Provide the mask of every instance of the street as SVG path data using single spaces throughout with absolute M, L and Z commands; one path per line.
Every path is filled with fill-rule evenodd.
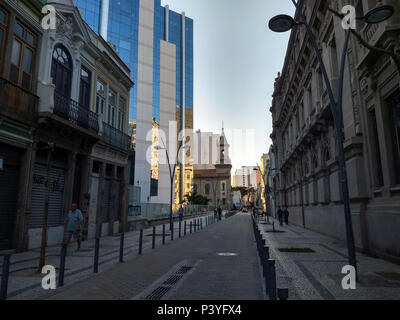
M 157 295 L 157 299 L 190 300 L 258 300 L 265 299 L 263 291 L 261 273 L 258 260 L 255 254 L 256 250 L 250 216 L 246 214 L 240 214 L 234 217 L 212 225 L 198 232 L 147 253 L 141 256 L 114 267 L 96 276 L 91 277 L 73 286 L 59 289 L 46 298 L 59 300 L 70 299 L 76 300 L 97 299 L 103 300 L 114 299 L 150 299 L 155 290 L 173 276 L 183 267 L 190 269 L 186 276 L 178 276 L 179 280 L 168 287 L 165 295 L 161 294 Z

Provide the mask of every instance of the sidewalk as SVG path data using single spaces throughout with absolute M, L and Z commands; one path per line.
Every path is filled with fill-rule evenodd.
M 270 249 L 271 259 L 276 259 L 277 287 L 289 288 L 289 299 L 294 300 L 377 300 L 400 299 L 400 266 L 396 264 L 357 253 L 357 257 L 359 280 L 356 290 L 343 290 L 341 284 L 344 277 L 341 273 L 343 266 L 348 265 L 347 248 L 345 244 L 312 231 L 295 226 L 279 226 L 279 221 L 270 219 L 270 223 L 274 220 L 276 233 L 272 232 L 272 225 L 265 224 L 264 218 L 260 218 L 259 225 L 267 245 Z M 297 253 L 282 252 L 282 249 L 310 249 L 315 252 Z
M 41 282 L 44 275 L 37 273 L 37 269 L 39 260 L 40 249 L 15 254 L 11 256 L 10 270 L 8 288 L 8 300 L 37 299 L 46 294 L 41 286 Z M 76 243 L 72 243 L 68 249 L 66 260 L 65 277 L 65 285 L 68 286 L 92 275 L 93 271 L 95 240 L 93 239 L 82 243 L 82 248 L 79 252 L 75 252 L 76 247 Z M 99 262 L 99 273 L 106 271 L 119 263 L 120 235 L 112 237 L 104 237 L 100 239 Z M 125 234 L 124 251 L 124 261 L 133 259 L 138 256 L 140 231 L 134 231 Z M 46 256 L 46 265 L 51 265 L 57 268 L 57 277 L 59 269 L 61 246 L 47 247 Z M 153 226 L 143 231 L 143 255 L 152 250 L 152 236 Z M 204 229 L 206 226 L 206 217 L 214 215 L 210 214 L 199 217 L 195 217 L 187 219 L 187 234 L 190 233 L 189 227 L 190 223 L 197 219 L 201 219 Z M 156 248 L 162 246 L 162 224 L 156 227 Z M 179 222 L 174 222 L 174 240 L 178 239 L 179 235 Z M 171 235 L 169 231 L 169 224 L 166 224 L 166 231 L 165 244 L 171 242 Z M 3 258 L 0 257 L 0 273 L 2 269 Z M 184 222 L 182 222 L 182 238 L 184 233 Z

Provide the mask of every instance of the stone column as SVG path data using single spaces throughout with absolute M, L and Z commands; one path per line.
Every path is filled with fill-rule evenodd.
M 106 165 L 107 164 L 103 163 L 101 165 L 98 192 L 98 201 L 96 219 L 96 238 L 100 238 L 101 236 L 102 225 L 103 221 L 104 201 L 104 189 L 105 179 L 106 169 Z
M 89 194 L 90 194 L 89 187 L 89 177 L 92 170 L 92 165 L 91 157 L 85 154 L 81 162 L 81 176 L 82 174 L 81 181 L 79 203 L 79 207 L 81 210 L 84 218 L 85 223 L 83 233 L 84 238 L 86 239 L 88 230 L 89 217 L 89 205 L 90 201 Z
M 129 192 L 128 185 L 129 187 L 130 169 L 129 171 L 130 166 L 128 162 L 128 165 L 125 166 L 123 170 L 123 180 L 119 183 L 121 183 L 121 187 L 120 206 L 121 213 L 120 218 L 120 232 L 127 232 L 128 220 L 128 210 Z
M 65 222 L 67 214 L 69 211 L 72 203 L 74 186 L 75 172 L 77 157 L 77 151 L 73 151 L 69 154 L 68 159 L 68 170 L 66 176 L 64 190 L 64 212 L 63 221 Z
M 114 232 L 114 226 L 115 218 L 117 214 L 116 201 L 118 186 L 119 181 L 117 179 L 117 167 L 118 166 L 114 165 L 113 168 L 111 180 L 111 189 L 110 200 L 111 206 L 110 210 L 109 225 L 108 232 L 109 236 L 113 236 Z
M 23 156 L 21 165 L 20 172 L 19 184 L 20 186 L 18 194 L 18 205 L 16 215 L 15 229 L 14 240 L 14 245 L 18 252 L 21 252 L 28 249 L 28 229 L 29 221 L 31 210 L 31 196 L 32 186 L 34 167 L 36 156 L 36 145 L 30 145 L 26 150 Z

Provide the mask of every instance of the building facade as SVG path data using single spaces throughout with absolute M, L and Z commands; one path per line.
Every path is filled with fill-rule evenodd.
M 229 155 L 229 145 L 223 130 L 221 134 L 216 134 L 197 131 L 194 138 L 196 147 L 196 151 L 194 152 L 194 156 L 193 191 L 206 198 L 210 199 L 210 205 L 228 210 L 232 209 L 232 203 L 231 172 L 232 167 Z
M 353 36 L 347 54 L 344 90 L 343 112 L 346 162 L 350 193 L 352 217 L 356 248 L 384 257 L 396 259 L 400 256 L 399 238 L 400 230 L 400 195 L 398 191 L 400 182 L 399 105 L 399 71 L 389 57 L 379 52 L 366 49 Z M 332 114 L 321 71 L 313 50 L 309 42 L 304 28 L 299 27 L 292 30 L 283 71 L 276 80 L 273 103 L 271 108 L 274 130 L 272 136 L 278 172 L 276 176 L 277 196 L 277 206 L 289 208 L 291 222 L 342 240 L 346 240 L 343 204 L 338 171 L 337 146 Z M 337 94 L 340 57 L 345 33 L 340 20 L 328 11 L 328 5 L 337 10 L 348 3 L 344 1 L 299 1 L 300 10 L 304 12 L 317 37 L 333 88 Z M 363 0 L 357 10 L 357 15 L 362 16 L 380 3 L 392 5 L 396 15 L 382 23 L 370 26 L 358 20 L 356 30 L 369 44 L 398 52 L 400 12 L 399 2 L 390 0 L 378 1 Z
M 169 128 L 170 122 L 175 120 L 178 113 L 176 131 L 180 132 L 184 128 L 193 129 L 193 20 L 166 7 L 161 6 L 161 0 L 97 0 L 93 1 L 75 0 L 75 4 L 81 11 L 86 22 L 105 39 L 114 45 L 121 58 L 130 68 L 132 72 L 132 79 L 137 85 L 132 88 L 131 95 L 131 108 L 129 118 L 130 122 L 135 124 L 135 146 L 136 152 L 135 185 L 141 187 L 141 203 L 169 203 L 170 186 L 168 166 L 164 164 L 164 155 L 160 153 L 153 153 L 160 165 L 158 169 L 158 181 L 154 177 L 151 168 L 154 164 L 154 159 L 148 160 L 148 152 L 152 145 L 153 118 L 157 123 L 161 130 L 166 133 L 165 144 L 170 146 Z M 191 184 L 191 180 L 186 182 L 187 172 L 181 168 L 179 175 L 177 196 L 182 200 L 185 185 Z
M 46 2 L 56 9 L 56 29 L 43 30 L 41 26 L 41 2 L 35 5 L 5 1 L 0 9 L 7 14 L 7 35 L 3 59 L 1 63 L 3 72 L 1 108 L 0 112 L 8 128 L 8 121 L 12 121 L 13 137 L 18 140 L 18 132 L 23 133 L 13 118 L 12 114 L 22 117 L 27 135 L 18 143 L 12 141 L 4 129 L 4 136 L 11 146 L 1 144 L 0 154 L 6 165 L 1 173 L 0 185 L 10 184 L 12 178 L 19 182 L 17 189 L 9 187 L 4 194 L 8 195 L 7 224 L 13 235 L 2 236 L 2 247 L 24 250 L 41 246 L 44 227 L 47 232 L 45 245 L 59 244 L 63 240 L 66 215 L 72 203 L 77 203 L 85 218 L 84 237 L 92 237 L 101 235 L 101 225 L 107 223 L 109 235 L 119 228 L 120 221 L 126 221 L 127 205 L 127 185 L 129 177 L 128 158 L 131 138 L 126 134 L 128 129 L 129 93 L 133 84 L 130 78 L 130 71 L 110 46 L 86 25 L 71 0 L 54 0 Z M 97 174 L 99 179 L 98 188 L 94 188 Z

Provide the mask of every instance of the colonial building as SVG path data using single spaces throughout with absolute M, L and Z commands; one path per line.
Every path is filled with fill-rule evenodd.
M 399 114 L 400 104 L 399 71 L 388 55 L 366 49 L 352 36 L 347 56 L 344 84 L 344 99 L 343 110 L 346 163 L 349 182 L 353 226 L 357 248 L 388 258 L 400 258 L 400 129 Z M 278 171 L 276 177 L 278 206 L 289 207 L 291 222 L 342 240 L 346 240 L 343 203 L 339 180 L 336 138 L 331 110 L 320 67 L 303 26 L 298 26 L 292 30 L 283 71 L 276 80 L 272 109 L 274 131 L 272 136 Z M 328 5 L 339 11 L 348 1 L 309 1 L 299 0 L 299 8 L 305 15 L 317 38 L 334 90 L 337 94 L 340 57 L 345 35 L 341 20 L 328 11 Z M 400 4 L 397 0 L 372 1 L 362 0 L 356 14 L 360 17 L 380 3 L 393 5 L 396 13 L 392 18 L 380 24 L 368 25 L 358 20 L 356 31 L 370 44 L 399 52 Z
M 34 141 L 34 133 L 37 125 L 36 121 L 39 99 L 36 94 L 39 56 L 40 52 L 40 40 L 43 30 L 40 24 L 42 2 L 37 0 L 15 2 L 6 0 L 0 2 L 0 205 L 0 250 L 14 248 L 24 249 L 28 241 L 28 229 L 31 215 L 30 194 L 32 183 L 36 149 Z
M 43 225 L 47 226 L 47 245 L 53 245 L 62 242 L 66 215 L 72 203 L 77 203 L 85 217 L 84 236 L 100 236 L 101 232 L 111 234 L 118 230 L 119 223 L 113 221 L 125 221 L 127 210 L 127 187 L 129 176 L 128 156 L 132 139 L 127 135 L 129 90 L 133 85 L 130 79 L 130 71 L 122 62 L 112 47 L 90 29 L 71 0 L 51 0 L 46 3 L 56 8 L 56 28 L 47 30 L 40 28 L 42 3 L 5 1 L 0 8 L 0 12 L 5 14 L 4 29 L 6 36 L 1 56 L 2 76 L 0 114 L 5 120 L 0 122 L 10 130 L 2 130 L 9 146 L 1 144 L 0 157 L 4 159 L 4 169 L 0 174 L 0 185 L 11 185 L 2 195 L 7 196 L 9 205 L 6 214 L 8 234 L 1 235 L 3 247 L 21 250 L 39 247 L 42 241 Z
M 224 209 L 230 210 L 232 207 L 231 172 L 232 167 L 229 156 L 229 145 L 223 130 L 220 136 L 212 133 L 203 133 L 198 130 L 195 134 L 195 145 L 197 150 L 194 151 L 194 158 L 193 191 L 209 199 L 212 206 L 220 206 Z

